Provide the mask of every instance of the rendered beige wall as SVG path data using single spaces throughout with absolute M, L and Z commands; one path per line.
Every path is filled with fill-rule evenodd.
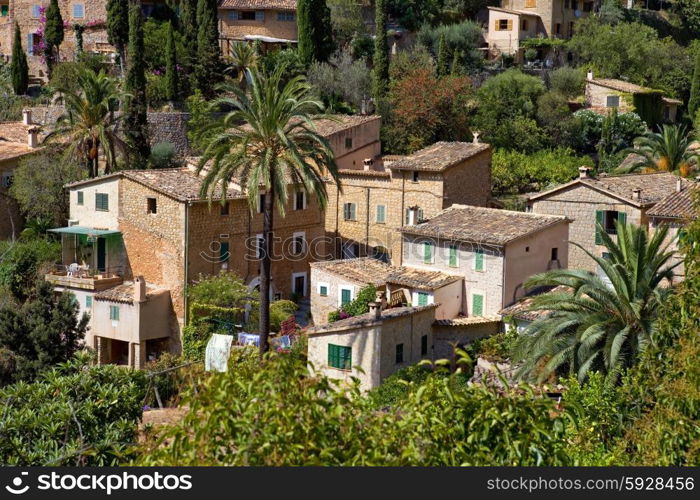
M 76 221 L 77 225 L 95 228 L 111 230 L 119 230 L 120 205 L 119 200 L 119 189 L 120 183 L 119 178 L 115 177 L 102 180 L 96 180 L 91 183 L 78 186 L 71 188 L 69 193 L 70 201 L 70 219 Z M 96 194 L 99 193 L 108 194 L 108 211 L 96 210 Z M 78 205 L 78 192 L 83 192 L 83 205 Z

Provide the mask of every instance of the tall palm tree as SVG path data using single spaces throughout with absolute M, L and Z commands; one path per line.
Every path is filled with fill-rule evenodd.
M 117 152 L 126 153 L 127 145 L 119 135 L 119 125 L 121 118 L 116 113 L 127 94 L 121 91 L 117 81 L 101 71 L 97 73 L 90 69 L 83 69 L 77 76 L 77 91 L 62 89 L 65 106 L 65 112 L 61 115 L 44 141 L 49 143 L 56 142 L 66 145 L 65 155 L 76 159 L 86 167 L 89 177 L 99 176 L 99 164 L 100 154 L 104 159 L 104 173 L 110 173 L 116 164 Z
M 685 177 L 689 175 L 690 169 L 698 163 L 697 153 L 691 147 L 692 137 L 685 126 L 671 125 L 663 125 L 658 132 L 651 132 L 634 140 L 635 148 L 629 151 L 639 156 L 639 160 L 634 162 L 629 166 L 618 170 L 617 173 L 628 173 L 641 170 L 650 171 L 670 171 Z
M 282 84 L 285 67 L 281 66 L 270 74 L 253 69 L 248 70 L 249 93 L 245 92 L 237 86 L 225 85 L 224 90 L 235 97 L 219 98 L 213 105 L 233 109 L 223 117 L 223 131 L 209 137 L 198 167 L 200 172 L 205 169 L 201 194 L 212 200 L 218 192 L 225 192 L 232 181 L 239 183 L 246 191 L 250 208 L 254 210 L 262 193 L 264 193 L 262 247 L 260 279 L 260 304 L 259 327 L 261 356 L 267 351 L 270 325 L 269 309 L 274 207 L 284 217 L 290 183 L 299 186 L 308 194 L 314 195 L 323 209 L 327 201 L 326 174 L 338 184 L 338 174 L 333 152 L 328 142 L 316 130 L 312 116 L 323 111 L 322 103 L 313 99 L 310 87 L 301 76 Z
M 613 241 L 605 231 L 600 231 L 609 257 L 596 257 L 581 247 L 597 264 L 602 272 L 600 276 L 585 270 L 553 270 L 533 277 L 524 284 L 528 287 L 557 286 L 557 290 L 534 297 L 530 310 L 547 311 L 547 315 L 531 323 L 517 340 L 513 350 L 514 361 L 522 363 L 518 375 L 527 380 L 540 382 L 555 374 L 570 373 L 583 380 L 593 371 L 603 372 L 610 383 L 616 382 L 622 370 L 634 363 L 638 355 L 651 340 L 652 325 L 660 307 L 672 289 L 663 282 L 672 279 L 675 266 L 668 263 L 672 255 L 665 243 L 668 227 L 662 227 L 650 239 L 643 227 L 617 222 L 617 241 Z
M 246 85 L 246 71 L 253 68 L 257 65 L 257 54 L 253 45 L 243 42 L 237 42 L 232 44 L 229 54 L 230 58 L 230 68 L 236 74 L 239 84 L 242 89 L 245 89 Z

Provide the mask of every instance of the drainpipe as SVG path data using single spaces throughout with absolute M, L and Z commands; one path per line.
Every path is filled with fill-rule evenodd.
M 185 215 L 184 226 L 185 230 L 184 249 L 184 285 L 183 289 L 184 297 L 184 325 L 188 325 L 188 303 L 187 294 L 188 290 L 189 260 L 189 211 L 192 202 L 185 202 Z
M 369 234 L 370 212 L 370 189 L 368 186 L 366 189 L 366 219 L 365 226 L 366 230 L 365 241 L 365 249 L 366 257 L 370 256 L 369 255 Z
M 248 224 L 248 240 L 249 242 L 252 235 L 252 210 L 248 209 L 247 212 L 248 216 L 247 217 L 248 221 L 247 226 Z M 245 282 L 248 283 L 250 279 L 250 259 L 246 257 L 246 275 Z
M 406 171 L 402 171 L 402 188 L 400 220 L 399 228 L 402 228 L 404 226 L 405 216 L 405 191 Z M 399 231 L 400 247 L 400 252 L 398 265 L 401 266 L 403 263 L 403 250 L 404 246 L 403 237 Z

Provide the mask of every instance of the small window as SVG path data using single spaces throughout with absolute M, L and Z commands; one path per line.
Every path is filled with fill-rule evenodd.
M 570 0 L 565 0 L 564 5 L 566 9 L 569 9 L 570 7 Z
M 423 262 L 427 264 L 432 264 L 433 262 L 433 246 L 434 246 L 432 242 L 424 242 L 423 245 Z
M 573 10 L 577 10 L 578 8 L 578 0 L 571 0 L 571 7 Z
M 556 23 L 555 26 L 555 34 L 559 35 L 560 33 L 561 35 L 561 25 L 560 23 Z
M 40 18 L 41 14 L 41 6 L 39 5 L 32 5 L 32 7 L 31 14 L 32 18 Z
M 149 197 L 148 199 L 147 197 L 147 213 L 150 214 L 156 214 L 157 212 L 157 200 L 158 199 Z
M 525 5 L 526 8 L 536 8 L 537 6 L 537 1 L 535 0 L 526 0 Z
M 78 3 L 77 4 L 73 4 L 73 16 L 71 16 L 75 19 L 81 19 L 85 17 L 84 6 L 84 4 Z
M 328 365 L 334 368 L 344 370 L 350 370 L 352 366 L 352 348 L 347 346 L 341 346 L 332 344 L 328 344 Z
M 523 31 L 527 31 L 528 29 L 528 21 L 525 19 L 523 19 L 521 23 L 521 30 Z
M 345 148 L 347 149 L 351 149 L 353 146 L 353 141 L 351 137 L 346 137 L 345 140 Z
M 218 243 L 220 244 L 219 261 L 221 263 L 225 263 L 229 261 L 230 253 L 229 248 L 230 250 L 229 242 L 224 242 L 222 241 Z
M 104 193 L 96 193 L 95 198 L 95 209 L 99 211 L 109 211 L 109 198 L 108 194 Z
M 255 11 L 255 20 L 260 22 L 264 21 L 265 15 L 264 11 L 260 10 L 259 11 Z
M 306 193 L 303 191 L 297 191 L 295 195 L 295 209 L 298 210 L 304 210 L 306 207 Z
M 417 295 L 417 306 L 427 306 L 429 302 L 429 294 L 425 292 L 418 292 Z
M 423 335 L 422 337 L 421 335 L 421 356 L 423 356 L 427 355 L 428 349 L 428 337 L 427 335 Z
M 472 316 L 482 316 L 484 308 L 484 302 L 483 295 L 477 294 L 472 295 Z
M 396 344 L 395 359 L 396 364 L 402 364 L 404 359 L 403 354 L 403 344 Z
M 380 246 L 376 246 L 378 247 L 374 247 L 373 255 L 375 259 L 385 263 L 389 263 L 390 257 L 389 252 L 387 248 Z
M 340 295 L 340 307 L 344 306 L 352 301 L 352 290 L 348 288 L 341 288 Z
M 77 205 L 81 205 L 80 206 L 84 205 L 84 194 L 82 191 L 78 191 L 77 194 Z
M 302 232 L 301 234 L 295 234 L 293 238 L 292 253 L 294 255 L 300 255 L 304 252 L 305 246 L 305 236 Z
M 613 96 L 607 96 L 606 99 L 606 107 L 611 108 L 618 108 L 620 104 L 620 96 L 616 95 L 611 95 Z
M 385 223 L 386 221 L 386 206 L 384 205 L 377 205 L 376 208 L 376 222 L 379 223 Z
M 484 254 L 483 250 L 479 249 L 475 251 L 474 256 L 474 270 L 478 272 L 483 272 L 484 270 Z
M 85 298 L 85 308 L 88 309 L 92 308 L 93 302 L 93 298 L 91 295 L 87 295 Z
M 258 259 L 262 259 L 264 254 L 264 239 L 262 235 L 257 235 L 256 240 L 256 256 Z
M 228 14 L 228 16 L 229 20 L 236 21 L 241 19 L 240 14 L 242 13 L 239 11 L 230 11 Z
M 238 11 L 238 20 L 256 20 L 256 12 L 254 11 Z
M 9 5 L 7 4 L 2 4 L 4 5 L 0 5 L 0 17 L 5 17 L 9 16 Z
M 228 216 L 230 213 L 230 202 L 227 201 L 222 204 L 224 205 L 220 205 L 220 215 L 223 216 Z
M 452 244 L 449 248 L 449 260 L 448 265 L 451 267 L 457 267 L 458 265 L 458 248 L 456 244 Z
M 496 20 L 496 28 L 495 26 L 496 31 L 511 31 L 512 29 L 512 20 L 508 19 L 498 19 L 500 20 Z
M 551 260 L 553 261 L 557 261 L 558 259 L 558 248 L 552 248 L 551 251 Z
M 258 213 L 263 213 L 263 212 L 265 206 L 266 196 L 264 193 L 259 195 L 258 206 Z
M 110 316 L 110 320 L 115 321 L 119 321 L 119 306 L 117 306 L 111 305 L 109 311 Z
M 413 171 L 412 174 L 412 181 L 417 183 L 419 180 L 419 172 L 417 171 Z
M 354 203 L 345 203 L 344 206 L 344 219 L 347 220 L 356 220 L 356 204 Z
M 296 20 L 295 17 L 295 13 L 290 11 L 286 11 L 288 12 L 278 12 L 277 15 L 277 20 L 279 21 L 292 22 Z
M 323 283 L 319 283 L 318 286 L 318 293 L 320 296 L 327 297 L 328 295 L 329 288 L 327 284 Z
M 525 247 L 525 252 L 528 253 L 529 253 L 530 249 L 530 247 L 528 246 Z

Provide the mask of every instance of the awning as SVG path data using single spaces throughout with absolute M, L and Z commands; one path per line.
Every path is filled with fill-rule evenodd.
M 267 43 L 297 43 L 297 40 L 286 39 L 270 37 L 261 35 L 246 35 L 242 38 L 247 41 L 259 41 Z
M 96 236 L 102 236 L 114 234 L 120 234 L 120 231 L 112 230 L 99 229 L 80 226 L 69 226 L 71 227 L 56 228 L 47 230 L 50 232 L 65 234 L 89 235 Z

